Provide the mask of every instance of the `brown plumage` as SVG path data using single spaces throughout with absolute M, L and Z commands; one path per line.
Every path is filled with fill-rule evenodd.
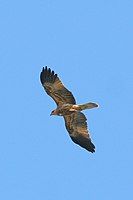
M 91 141 L 90 135 L 87 129 L 87 124 L 85 115 L 80 111 L 97 107 L 98 107 L 98 104 L 90 102 L 90 103 L 83 104 L 79 105 L 76 104 L 76 101 L 73 95 L 63 84 L 60 80 L 58 76 L 49 68 L 45 67 L 45 69 L 44 70 L 44 66 L 40 75 L 40 79 L 43 86 L 48 95 L 52 97 L 56 103 L 57 104 L 57 108 L 51 112 L 51 115 L 54 115 L 63 116 L 65 121 L 65 125 L 68 132 L 73 142 L 74 142 L 92 153 L 95 152 L 95 147 L 93 143 Z

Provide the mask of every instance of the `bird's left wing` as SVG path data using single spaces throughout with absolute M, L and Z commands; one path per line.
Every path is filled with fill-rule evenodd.
M 66 88 L 65 87 L 61 81 L 60 80 L 58 76 L 51 69 L 46 67 L 44 69 L 44 66 L 40 75 L 40 79 L 43 86 L 48 95 L 52 97 L 58 106 L 59 105 L 60 105 L 64 103 L 76 104 L 75 98 L 74 97 L 70 91 Z
M 91 141 L 90 134 L 88 132 L 87 128 L 87 124 L 86 120 L 87 120 L 85 116 L 82 112 L 75 112 L 70 115 L 68 115 L 64 116 L 65 121 L 65 125 L 67 130 L 68 131 L 70 136 L 72 140 L 72 141 L 89 151 L 93 153 L 94 151 L 95 153 L 95 147 L 93 143 Z

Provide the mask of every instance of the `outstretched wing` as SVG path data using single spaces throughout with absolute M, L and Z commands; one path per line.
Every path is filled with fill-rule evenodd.
M 68 131 L 70 136 L 72 140 L 72 141 L 89 151 L 93 153 L 94 151 L 95 153 L 95 147 L 93 143 L 92 144 L 91 139 L 87 129 L 87 124 L 86 120 L 87 120 L 85 116 L 82 112 L 74 112 L 73 114 L 64 116 L 65 121 L 65 125 L 67 130 Z
M 75 98 L 73 96 L 71 92 L 67 89 L 65 87 L 60 80 L 57 75 L 57 74 L 53 73 L 55 72 L 50 70 L 52 69 L 45 67 L 45 70 L 43 66 L 43 68 L 42 71 L 40 75 L 40 79 L 43 86 L 48 95 L 52 97 L 58 106 L 59 105 L 60 105 L 64 103 L 76 104 Z

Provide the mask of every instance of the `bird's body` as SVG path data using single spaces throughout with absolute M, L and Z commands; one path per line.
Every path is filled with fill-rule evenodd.
M 71 104 L 67 103 L 66 105 L 65 103 L 59 106 L 53 111 L 52 111 L 51 115 L 56 115 L 63 116 L 72 114 L 72 112 L 83 111 L 81 110 L 90 109 L 98 106 L 96 105 L 98 104 L 93 103 L 81 104 L 83 105 Z
M 91 141 L 89 133 L 87 129 L 87 124 L 85 115 L 80 111 L 97 107 L 98 107 L 98 104 L 90 102 L 85 104 L 77 105 L 74 97 L 71 92 L 67 89 L 65 87 L 60 80 L 57 75 L 49 68 L 49 70 L 46 66 L 44 70 L 44 67 L 40 75 L 40 79 L 43 86 L 48 95 L 50 95 L 55 101 L 57 105 L 57 108 L 51 112 L 51 115 L 55 115 L 62 116 L 64 117 L 65 123 L 66 128 L 69 133 L 70 136 L 73 141 L 74 142 L 92 153 L 95 152 L 95 147 L 93 143 Z
M 71 113 L 75 111 L 76 110 L 72 107 L 75 105 L 71 104 L 70 104 L 66 103 L 68 104 L 63 104 L 59 106 L 54 110 L 52 111 L 51 115 L 56 115 L 63 116 L 73 114 Z

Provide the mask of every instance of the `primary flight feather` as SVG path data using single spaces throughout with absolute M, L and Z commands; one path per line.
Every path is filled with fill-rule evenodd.
M 95 147 L 93 143 L 91 141 L 90 134 L 87 129 L 87 120 L 85 116 L 81 111 L 87 109 L 98 107 L 98 104 L 90 102 L 85 104 L 77 105 L 75 99 L 73 95 L 63 84 L 59 78 L 57 74 L 55 74 L 50 68 L 44 67 L 46 68 L 43 67 L 40 77 L 41 82 L 47 94 L 53 98 L 57 105 L 57 108 L 51 112 L 51 115 L 54 115 L 63 116 L 65 121 L 65 125 L 68 132 L 73 142 L 74 142 L 92 153 L 95 152 Z

